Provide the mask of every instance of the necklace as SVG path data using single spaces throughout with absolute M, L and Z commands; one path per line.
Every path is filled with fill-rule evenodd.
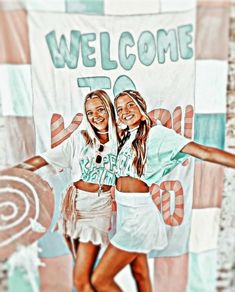
M 101 132 L 97 131 L 98 134 L 108 134 L 108 131 L 105 132 Z

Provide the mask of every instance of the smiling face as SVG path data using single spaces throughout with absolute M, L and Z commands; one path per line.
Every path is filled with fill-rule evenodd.
M 95 97 L 96 98 L 89 99 L 86 101 L 86 105 L 85 108 L 88 120 L 93 127 L 100 132 L 106 132 L 108 129 L 108 120 L 109 116 L 105 106 L 104 105 L 100 99 L 101 98 Z
M 116 101 L 116 107 L 118 116 L 121 122 L 129 127 L 129 129 L 132 129 L 138 126 L 141 122 L 142 115 L 137 105 L 129 95 L 125 94 L 118 97 Z

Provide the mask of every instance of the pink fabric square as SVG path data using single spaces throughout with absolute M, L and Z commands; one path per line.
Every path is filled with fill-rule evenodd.
M 27 15 L 26 11 L 22 10 L 18 10 L 16 11 L 0 11 L 0 40 L 1 38 L 0 47 L 0 63 L 9 64 L 30 64 L 30 53 L 28 35 Z
M 219 165 L 207 162 L 202 161 L 198 161 L 195 163 L 194 182 L 193 204 L 193 208 L 210 208 L 216 207 L 220 208 L 222 203 L 222 197 L 224 185 L 224 167 Z
M 43 267 L 40 267 L 39 271 L 40 275 L 40 291 L 43 292 L 50 292 L 54 291 L 59 292 L 65 292 L 72 291 L 73 285 L 72 281 L 73 267 L 73 263 L 71 255 L 67 255 L 58 257 L 50 258 L 43 258 L 39 259 L 47 266 Z
M 163 292 L 170 291 L 179 292 L 186 291 L 187 284 L 188 278 L 188 254 L 176 257 L 168 257 L 156 258 L 154 264 L 154 291 Z
M 196 43 L 196 59 L 212 59 L 227 60 L 228 56 L 228 41 L 229 19 L 229 7 L 225 6 L 225 7 L 216 6 L 214 7 L 202 5 L 199 5 L 197 12 Z

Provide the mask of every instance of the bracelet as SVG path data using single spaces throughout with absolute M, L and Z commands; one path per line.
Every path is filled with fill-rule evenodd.
M 21 163 L 15 166 L 18 168 L 21 168 L 27 170 L 33 171 L 37 169 L 32 165 L 24 162 Z

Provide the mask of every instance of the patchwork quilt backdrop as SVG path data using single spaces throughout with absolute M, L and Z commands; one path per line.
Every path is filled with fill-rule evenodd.
M 6 1 L 0 0 L 0 7 L 0 162 L 0 168 L 3 169 L 50 148 L 73 128 L 78 113 L 83 113 L 83 98 L 91 89 L 104 88 L 112 97 L 124 89 L 135 89 L 141 92 L 146 99 L 153 120 L 173 129 L 177 132 L 200 143 L 234 151 L 234 83 L 233 66 L 232 35 L 229 42 L 229 26 L 233 25 L 232 3 L 220 0 L 197 1 L 191 0 L 148 0 L 143 5 L 141 1 L 95 0 Z M 214 291 L 218 288 L 224 289 L 232 286 L 232 264 L 229 260 L 235 244 L 230 238 L 228 252 L 225 248 L 227 237 L 223 230 L 233 233 L 229 221 L 234 210 L 228 209 L 232 199 L 230 194 L 234 188 L 233 172 L 220 166 L 190 158 L 185 164 L 179 166 L 159 184 L 160 192 L 167 191 L 171 198 L 165 201 L 163 196 L 161 210 L 167 228 L 169 243 L 166 249 L 158 253 L 148 255 L 154 291 Z M 2 289 L 13 291 L 39 291 L 72 291 L 72 259 L 61 236 L 52 230 L 58 218 L 61 193 L 70 180 L 70 174 L 67 170 L 55 176 L 46 168 L 37 173 L 53 187 L 55 195 L 55 208 L 50 229 L 38 242 L 25 250 L 24 256 L 35 255 L 33 272 L 29 273 L 26 265 L 8 260 L 1 263 Z M 129 271 L 125 270 L 116 279 L 125 291 L 133 291 L 134 283 Z M 52 131 L 58 117 L 65 129 L 56 136 Z M 177 189 L 182 189 L 184 204 L 177 207 Z M 0 226 L 7 225 L 6 220 L 0 216 Z M 0 207 L 3 211 L 4 200 L 0 196 Z M 177 213 L 181 214 L 175 222 L 172 215 Z M 223 207 L 221 212 L 223 194 Z

